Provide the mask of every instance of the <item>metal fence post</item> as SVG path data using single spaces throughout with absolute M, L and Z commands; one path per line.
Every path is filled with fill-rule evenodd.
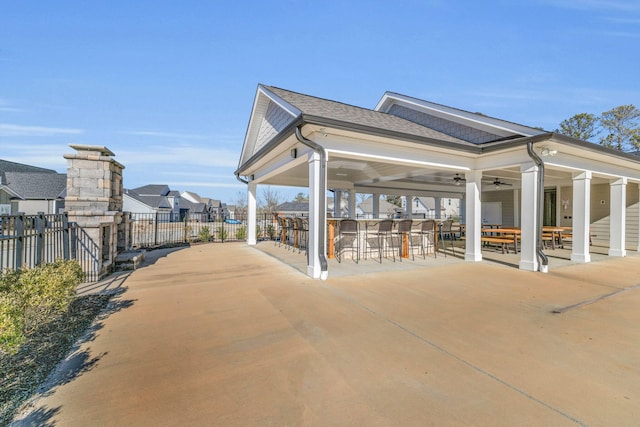
M 78 256 L 77 249 L 78 243 L 77 224 L 75 223 L 69 223 L 70 239 L 70 259 L 78 260 Z
M 21 268 L 22 264 L 24 245 L 24 213 L 19 212 L 17 217 L 15 219 L 15 237 L 16 235 L 15 244 L 15 269 L 17 270 Z
M 159 212 L 157 211 L 155 212 L 154 231 L 154 246 L 157 246 L 158 238 L 158 228 L 159 216 Z
M 66 260 L 72 259 L 70 257 L 70 235 L 69 228 L 68 213 L 62 213 L 62 220 L 63 236 L 62 240 L 63 248 L 63 258 Z
M 36 219 L 36 245 L 35 262 L 35 266 L 38 266 L 42 264 L 44 257 L 44 219 L 44 212 L 38 212 Z

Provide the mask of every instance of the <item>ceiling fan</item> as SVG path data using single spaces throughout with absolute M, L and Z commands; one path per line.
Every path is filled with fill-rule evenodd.
M 501 181 L 500 180 L 497 176 L 496 178 L 492 179 L 494 180 L 490 183 L 493 184 L 496 188 L 500 188 L 502 186 L 512 186 L 512 184 Z
M 454 177 L 453 176 L 454 185 L 459 186 L 464 182 L 466 182 L 466 179 L 463 177 L 459 175 L 461 174 L 456 173 Z

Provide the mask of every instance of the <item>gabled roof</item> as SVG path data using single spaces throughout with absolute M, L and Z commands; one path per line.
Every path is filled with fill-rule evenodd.
M 379 204 L 379 212 L 385 213 L 394 212 L 403 209 L 391 203 L 390 203 L 383 199 L 380 199 Z M 358 205 L 358 206 L 363 212 L 368 213 L 373 212 L 373 197 L 369 197 Z
M 141 195 L 131 190 L 126 190 L 124 195 L 130 197 L 135 200 L 148 206 L 155 209 L 171 209 L 172 207 L 166 196 L 155 196 Z
M 169 191 L 169 194 L 168 192 L 167 196 L 174 197 L 178 197 L 180 196 L 180 192 L 179 191 L 171 190 L 173 191 Z
M 187 209 L 192 213 L 207 213 L 207 209 L 205 204 L 203 203 L 195 203 L 183 197 L 181 205 L 181 209 Z
M 44 173 L 51 173 L 53 174 L 58 173 L 54 170 L 48 169 L 22 164 L 4 160 L 0 160 L 0 173 L 5 172 L 21 172 Z
M 49 199 L 64 198 L 66 191 L 67 179 L 66 174 L 59 174 L 55 172 L 4 172 L 6 187 L 10 188 L 12 192 L 22 199 Z
M 196 193 L 188 191 L 183 191 L 181 194 L 183 198 L 187 199 L 192 202 L 197 203 L 203 202 L 202 198 Z
M 141 196 L 166 196 L 170 192 L 169 185 L 162 185 L 150 184 L 152 185 L 147 185 L 129 190 L 130 192 L 134 192 Z
M 309 201 L 306 202 L 285 202 L 281 204 L 277 207 L 277 210 L 283 212 L 309 212 Z
M 375 108 L 376 110 L 399 115 L 417 123 L 439 130 L 450 135 L 456 136 L 467 141 L 479 144 L 522 137 L 528 137 L 548 133 L 543 130 L 488 116 L 481 113 L 475 113 L 412 97 L 392 92 L 386 92 Z

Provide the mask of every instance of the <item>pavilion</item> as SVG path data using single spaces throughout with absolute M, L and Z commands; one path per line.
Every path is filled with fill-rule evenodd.
M 236 176 L 248 185 L 248 245 L 256 245 L 256 198 L 258 185 L 275 185 L 309 187 L 309 226 L 308 275 L 325 280 L 328 274 L 326 258 L 326 199 L 328 190 L 349 193 L 350 211 L 355 216 L 355 193 L 372 194 L 375 212 L 380 195 L 461 198 L 462 221 L 466 224 L 464 259 L 474 263 L 482 260 L 481 230 L 483 223 L 483 204 L 498 207 L 501 223 L 521 228 L 520 270 L 546 271 L 546 258 L 542 249 L 541 232 L 543 224 L 572 227 L 571 259 L 576 262 L 590 262 L 590 238 L 593 233 L 608 248 L 608 256 L 623 257 L 628 249 L 639 251 L 639 209 L 640 157 L 555 133 L 390 92 L 385 93 L 373 110 L 263 85 L 258 85 Z M 411 215 L 411 203 L 407 203 L 407 215 Z

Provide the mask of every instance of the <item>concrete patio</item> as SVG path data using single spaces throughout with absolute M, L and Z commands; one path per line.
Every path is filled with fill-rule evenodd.
M 206 244 L 149 257 L 150 265 L 92 287 L 91 291 L 122 287 L 112 313 L 99 319 L 92 331 L 15 425 L 104 426 L 151 425 L 381 425 L 637 425 L 640 415 L 640 281 L 638 257 L 608 258 L 587 264 L 559 265 L 547 274 L 527 272 L 494 262 L 470 263 L 438 256 L 437 262 L 403 262 L 403 270 L 375 272 L 372 267 L 340 274 L 337 267 L 327 281 L 316 281 L 260 249 L 273 244 L 265 242 L 254 248 L 241 244 Z M 617 292 L 621 292 L 596 302 L 556 314 L 551 311 Z

